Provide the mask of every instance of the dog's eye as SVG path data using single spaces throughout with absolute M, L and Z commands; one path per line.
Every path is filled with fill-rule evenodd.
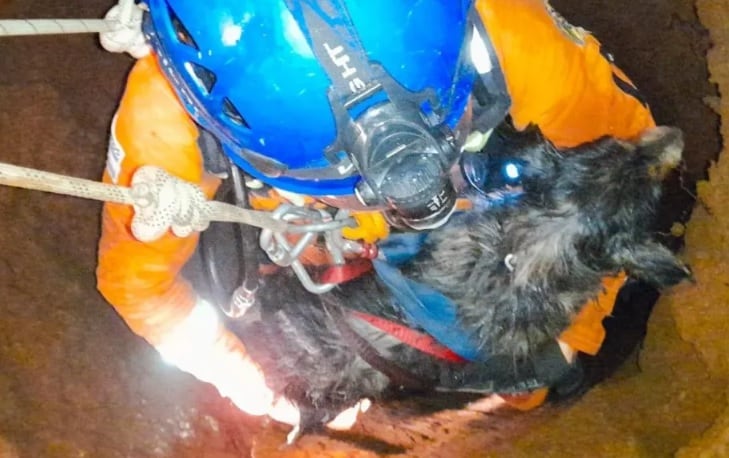
M 461 159 L 461 170 L 468 183 L 482 195 L 493 200 L 497 195 L 499 200 L 505 196 L 519 190 L 522 183 L 525 163 L 519 159 L 507 158 L 480 153 L 464 153 Z
M 514 162 L 506 162 L 502 168 L 502 173 L 507 184 L 514 184 L 520 180 L 521 176 L 521 169 L 520 165 Z

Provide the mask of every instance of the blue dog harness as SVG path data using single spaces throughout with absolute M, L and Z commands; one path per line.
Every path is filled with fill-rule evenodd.
M 394 304 L 404 315 L 410 326 L 421 329 L 427 334 L 465 360 L 469 361 L 482 360 L 486 358 L 470 336 L 460 325 L 456 312 L 456 305 L 447 297 L 430 286 L 417 282 L 404 276 L 398 266 L 410 261 L 419 253 L 427 239 L 427 233 L 404 233 L 402 234 L 393 234 L 379 245 L 380 258 L 373 261 L 374 268 L 380 280 L 385 284 L 392 295 Z

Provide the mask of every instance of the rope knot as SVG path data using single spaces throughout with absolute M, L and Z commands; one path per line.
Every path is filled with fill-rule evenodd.
M 141 4 L 135 4 L 134 0 L 120 0 L 118 4 L 113 6 L 106 14 L 104 18 L 108 23 L 112 25 L 111 30 L 100 33 L 99 37 L 101 46 L 109 52 L 122 53 L 127 53 L 136 58 L 141 58 L 150 53 L 150 47 L 146 40 L 142 31 L 142 23 L 144 10 Z
M 152 166 L 142 166 L 133 174 L 130 193 L 132 197 L 135 212 L 131 225 L 132 234 L 139 240 L 145 242 L 154 241 L 161 237 L 169 230 L 178 237 L 186 237 L 194 231 L 203 231 L 209 226 L 211 215 L 205 194 L 198 186 L 175 177 L 160 168 Z

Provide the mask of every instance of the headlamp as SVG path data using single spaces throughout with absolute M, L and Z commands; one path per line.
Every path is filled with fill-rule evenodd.
M 413 106 L 404 109 L 392 103 L 386 103 L 375 107 L 371 108 L 352 124 L 356 135 L 348 143 L 347 150 L 354 159 L 362 177 L 356 188 L 356 195 L 363 204 L 376 206 L 383 204 L 397 213 L 399 221 L 415 229 L 432 228 L 446 221 L 455 206 L 456 194 L 447 172 L 459 156 L 449 129 L 438 130 L 428 126 L 421 117 L 417 108 Z
M 472 104 L 468 107 L 460 123 L 452 128 L 445 120 L 445 112 L 432 88 L 413 93 L 401 85 L 381 66 L 370 61 L 358 38 L 355 27 L 343 0 L 286 0 L 287 5 L 307 37 L 311 48 L 332 82 L 328 96 L 337 127 L 337 138 L 325 152 L 333 164 L 353 163 L 362 179 L 356 184 L 355 193 L 360 202 L 369 207 L 384 208 L 391 223 L 420 230 L 433 228 L 445 223 L 456 206 L 456 193 L 449 173 L 460 157 L 460 145 L 471 127 Z M 488 108 L 473 111 L 480 123 L 490 128 L 503 119 L 510 103 L 499 67 L 489 60 L 495 54 L 474 12 L 468 27 L 464 60 L 471 63 L 470 70 L 478 83 L 474 100 Z

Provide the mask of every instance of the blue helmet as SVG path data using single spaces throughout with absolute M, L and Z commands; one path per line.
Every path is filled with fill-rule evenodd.
M 399 210 L 414 221 L 429 221 L 432 215 L 451 211 L 454 198 L 445 176 L 460 154 L 457 145 L 467 128 L 470 96 L 480 73 L 472 61 L 469 45 L 476 28 L 471 0 L 365 0 L 148 0 L 149 12 L 145 21 L 145 31 L 167 76 L 193 119 L 220 140 L 227 155 L 250 175 L 284 190 L 318 196 L 356 195 L 365 205 L 381 205 Z

